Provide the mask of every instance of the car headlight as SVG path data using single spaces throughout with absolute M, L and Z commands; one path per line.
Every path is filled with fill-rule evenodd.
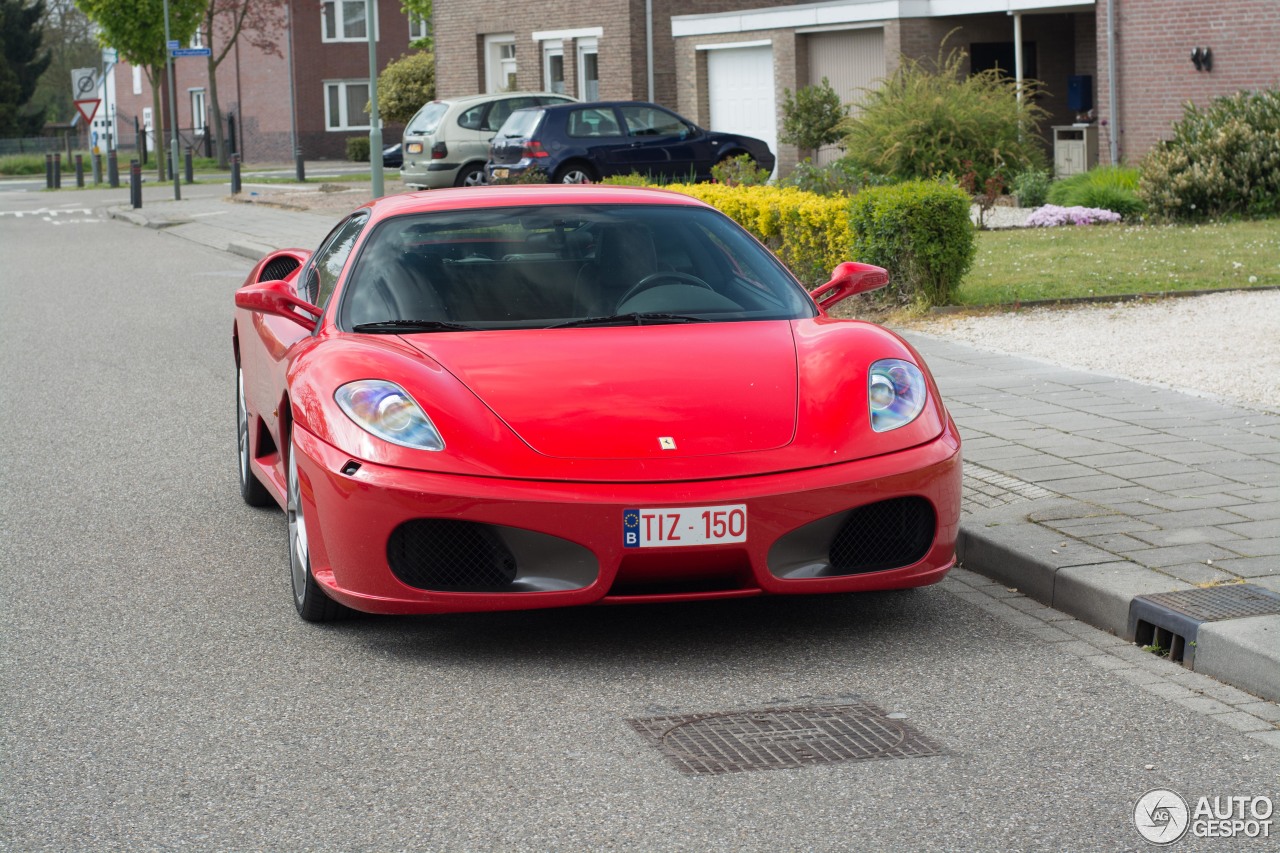
M 335 393 L 335 400 L 343 411 L 358 425 L 370 433 L 391 443 L 411 448 L 438 451 L 445 449 L 443 439 L 430 419 L 408 393 L 392 382 L 381 380 L 359 380 L 342 385 Z
M 871 427 L 876 432 L 889 431 L 910 423 L 923 411 L 927 393 L 923 374 L 917 366 L 908 361 L 897 359 L 884 359 L 874 362 L 870 367 L 868 381 Z

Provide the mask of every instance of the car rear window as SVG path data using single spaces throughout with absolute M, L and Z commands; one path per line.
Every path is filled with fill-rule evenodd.
M 437 328 L 408 328 L 407 332 L 548 328 L 627 323 L 627 318 L 643 315 L 635 325 L 669 322 L 725 322 L 806 318 L 817 313 L 811 299 L 775 257 L 724 215 L 706 208 L 671 204 L 550 204 L 403 214 L 380 223 L 365 243 L 345 285 L 339 323 L 354 331 L 395 332 L 408 323 Z
M 537 126 L 543 114 L 543 110 L 537 109 L 521 109 L 513 112 L 508 116 L 497 132 L 497 137 L 518 138 L 528 138 Z
M 449 107 L 448 103 L 436 101 L 427 104 L 415 114 L 406 127 L 404 133 L 408 135 L 427 135 L 433 133 L 438 127 Z

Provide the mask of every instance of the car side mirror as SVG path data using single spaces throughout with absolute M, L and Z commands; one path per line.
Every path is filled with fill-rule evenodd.
M 835 267 L 830 281 L 813 290 L 810 295 L 821 308 L 826 310 L 843 300 L 851 296 L 885 287 L 889 282 L 888 272 L 883 268 L 873 265 L 855 262 L 843 262 Z
M 269 280 L 248 285 L 236 291 L 235 296 L 236 307 L 252 311 L 282 317 L 298 324 L 310 332 L 314 330 L 321 314 L 320 308 L 294 295 L 290 284 L 281 280 Z

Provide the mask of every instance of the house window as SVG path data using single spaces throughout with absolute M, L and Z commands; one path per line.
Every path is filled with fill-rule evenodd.
M 132 90 L 133 94 L 138 95 L 142 93 L 142 69 L 138 66 L 134 66 L 132 69 Z
M 564 68 L 564 55 L 562 42 L 549 42 L 544 44 L 543 51 L 543 79 L 544 91 L 564 94 L 566 90 Z
M 577 40 L 577 76 L 578 98 L 585 101 L 594 101 L 599 99 L 598 48 L 598 40 L 593 38 Z
M 513 34 L 503 34 L 501 35 L 490 35 L 485 37 L 485 52 L 486 92 L 495 92 L 512 91 L 517 89 L 516 76 L 516 52 Z
M 193 33 L 188 46 L 192 48 L 199 48 L 204 47 L 203 39 L 201 31 L 198 29 Z
M 367 0 L 325 0 L 322 4 L 323 27 L 322 32 L 322 42 L 360 41 L 368 39 L 367 21 Z M 377 37 L 377 7 L 374 3 L 375 27 L 375 40 Z
M 366 130 L 370 128 L 368 113 L 364 110 L 369 101 L 369 86 L 367 80 L 325 82 L 326 129 L 331 131 L 350 130 Z
M 421 18 L 411 12 L 409 15 L 409 34 L 411 43 L 418 40 L 425 39 L 430 37 L 430 23 L 428 19 Z
M 205 89 L 190 89 L 189 93 L 191 106 L 192 126 L 197 135 L 203 136 L 207 123 Z

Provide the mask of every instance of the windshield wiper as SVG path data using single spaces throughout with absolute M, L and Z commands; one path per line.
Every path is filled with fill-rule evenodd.
M 353 331 L 367 333 L 387 333 L 391 334 L 423 332 L 474 331 L 476 327 L 462 324 L 443 321 L 425 320 L 388 320 L 384 321 L 358 324 L 352 327 Z
M 681 323 L 693 323 L 710 322 L 707 318 L 689 315 L 651 312 L 634 312 L 625 314 L 597 317 L 590 317 L 545 327 L 550 329 L 595 326 L 639 325 Z

